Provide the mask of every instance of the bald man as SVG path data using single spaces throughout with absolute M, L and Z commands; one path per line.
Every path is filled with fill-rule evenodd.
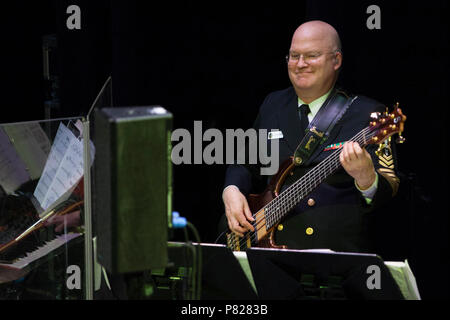
M 369 252 L 371 248 L 368 232 L 370 212 L 389 201 L 397 192 L 399 180 L 390 161 L 385 161 L 374 153 L 378 146 L 369 146 L 363 149 L 355 142 L 347 142 L 357 133 L 369 125 L 371 112 L 385 112 L 385 107 L 376 101 L 363 96 L 357 96 L 330 133 L 328 138 L 313 154 L 307 167 L 297 166 L 292 176 L 286 180 L 282 191 L 312 168 L 317 165 L 336 149 L 341 148 L 340 161 L 342 168 L 322 183 L 295 207 L 289 215 L 281 221 L 282 226 L 275 232 L 275 240 L 277 244 L 299 249 L 329 248 L 336 251 L 357 252 Z M 299 26 L 293 35 L 287 59 L 287 70 L 292 87 L 269 94 L 264 101 L 254 124 L 254 129 L 279 130 L 279 150 L 270 150 L 270 152 L 279 152 L 280 163 L 293 156 L 304 135 L 299 107 L 308 104 L 308 121 L 311 122 L 334 90 L 343 59 L 339 35 L 332 26 L 322 21 L 310 21 Z M 259 193 L 266 187 L 270 177 L 260 175 L 260 164 L 255 165 L 232 165 L 227 168 L 223 198 L 228 229 L 241 238 L 247 231 L 254 231 L 254 219 L 246 198 L 251 193 Z M 390 144 L 385 143 L 380 157 L 389 158 L 394 154 Z

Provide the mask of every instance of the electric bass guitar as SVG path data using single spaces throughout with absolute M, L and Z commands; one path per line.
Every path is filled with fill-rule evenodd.
M 284 162 L 263 193 L 258 195 L 252 194 L 247 198 L 250 209 L 252 213 L 257 212 L 252 216 L 255 220 L 253 224 L 255 231 L 249 231 L 241 238 L 231 232 L 227 232 L 227 246 L 234 251 L 244 251 L 248 248 L 253 247 L 260 247 L 281 249 L 285 249 L 287 246 L 276 244 L 274 238 L 275 231 L 281 220 L 303 199 L 324 181 L 328 177 L 338 170 L 341 166 L 339 158 L 341 150 L 337 149 L 325 159 L 282 192 L 280 191 L 287 177 L 292 174 L 295 167 L 295 159 L 292 157 Z M 372 113 L 369 126 L 357 133 L 350 141 L 357 142 L 362 147 L 372 144 L 380 144 L 393 135 L 399 132 L 399 137 L 397 142 L 401 143 L 405 140 L 401 135 L 404 129 L 404 124 L 406 117 L 396 103 L 392 113 Z

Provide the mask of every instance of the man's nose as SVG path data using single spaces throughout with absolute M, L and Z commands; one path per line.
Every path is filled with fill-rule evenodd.
M 308 65 L 305 61 L 304 57 L 302 56 L 304 55 L 300 55 L 299 59 L 298 60 L 296 65 L 298 68 L 302 68 Z

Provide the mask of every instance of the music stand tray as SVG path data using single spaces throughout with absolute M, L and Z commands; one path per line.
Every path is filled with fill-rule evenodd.
M 397 284 L 381 258 L 374 254 L 335 252 L 328 250 L 286 250 L 258 248 L 250 248 L 246 252 L 258 294 L 259 299 L 277 300 L 283 299 L 352 300 L 403 300 L 404 298 Z
M 196 247 L 201 249 L 202 261 L 201 300 L 254 300 L 258 298 L 252 286 L 231 249 L 223 245 L 203 243 L 191 243 Z M 172 242 L 168 242 L 168 251 L 169 261 L 177 267 L 190 267 L 191 262 L 186 265 L 186 247 L 186 243 Z

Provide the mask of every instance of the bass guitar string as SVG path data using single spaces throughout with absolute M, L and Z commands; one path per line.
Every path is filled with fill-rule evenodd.
M 340 167 L 340 161 L 338 161 L 338 154 L 334 154 L 332 158 L 328 159 L 323 165 L 319 165 L 316 169 L 311 170 L 308 174 L 303 177 L 288 190 L 286 190 L 287 192 L 282 194 L 277 201 L 278 206 L 282 209 L 286 207 L 289 211 L 300 200 L 304 197 L 320 184 L 321 180 L 323 180 L 333 172 Z M 272 211 L 274 216 L 279 219 L 280 215 L 280 209 Z M 359 142 L 359 136 L 353 139 Z M 363 145 L 362 141 L 360 145 Z
M 334 152 L 328 160 L 328 158 L 301 178 L 278 197 L 273 200 L 278 199 L 273 203 L 277 206 L 270 217 L 270 209 L 269 212 L 269 221 L 273 216 L 277 219 L 282 217 L 283 213 L 281 209 L 284 209 L 288 211 L 322 182 L 327 177 L 333 172 L 340 167 L 340 163 L 339 158 L 340 152 Z M 361 141 L 361 137 L 357 135 L 352 140 L 360 143 L 364 148 L 364 141 Z M 367 127 L 361 134 L 365 138 L 367 138 Z
M 321 183 L 316 179 L 312 180 L 312 176 L 316 175 L 320 178 L 325 178 L 340 166 L 340 162 L 337 161 L 341 150 L 336 150 L 316 167 L 308 172 L 308 173 L 270 202 L 263 208 L 267 214 L 260 218 L 255 220 L 254 225 L 257 229 L 252 232 L 248 232 L 247 235 L 239 240 L 239 245 L 246 244 L 250 240 L 251 242 L 256 239 L 258 231 L 265 226 L 269 225 L 269 229 L 273 224 L 266 224 L 269 219 L 271 223 L 274 217 L 277 219 L 283 216 L 283 211 L 280 211 L 280 208 L 289 211 L 302 199 L 307 195 L 302 193 L 304 192 L 309 193 Z M 371 139 L 373 135 L 367 135 L 372 129 L 367 127 L 353 137 L 350 141 L 355 141 L 360 143 L 363 147 L 367 144 L 367 140 Z M 273 207 L 278 204 L 277 210 L 273 211 Z M 256 213 L 251 217 L 256 218 Z M 306 188 L 301 187 L 306 184 Z M 325 173 L 324 177 L 320 176 Z M 259 224 L 265 222 L 261 225 Z

